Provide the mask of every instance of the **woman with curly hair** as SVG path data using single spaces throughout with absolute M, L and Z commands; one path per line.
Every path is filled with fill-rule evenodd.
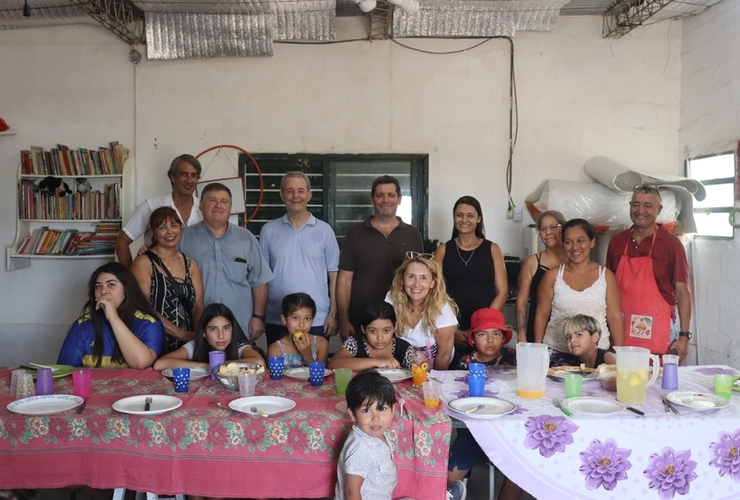
M 396 271 L 390 291 L 387 295 L 385 301 L 393 305 L 396 313 L 398 335 L 415 347 L 424 352 L 435 369 L 445 370 L 449 367 L 454 351 L 454 335 L 457 328 L 457 306 L 447 293 L 444 279 L 439 265 L 427 254 L 408 257 Z

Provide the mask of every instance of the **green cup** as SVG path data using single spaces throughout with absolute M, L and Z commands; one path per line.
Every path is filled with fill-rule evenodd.
M 731 397 L 732 388 L 734 381 L 734 377 L 730 375 L 724 374 L 718 374 L 714 376 L 715 394 L 722 397 L 726 399 L 730 399 Z
M 334 374 L 336 385 L 336 389 L 338 394 L 345 394 L 348 385 L 352 377 L 352 369 L 346 368 L 338 368 L 334 370 Z
M 583 376 L 578 373 L 565 373 L 564 376 L 566 392 L 566 398 L 577 397 L 581 395 L 582 384 L 583 380 Z

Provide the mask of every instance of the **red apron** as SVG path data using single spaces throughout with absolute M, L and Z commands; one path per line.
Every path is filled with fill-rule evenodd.
M 615 273 L 621 292 L 621 305 L 625 330 L 624 345 L 643 347 L 656 354 L 665 354 L 670 344 L 670 332 L 673 307 L 666 302 L 657 286 L 653 271 L 652 252 L 657 234 L 657 230 L 653 235 L 650 251 L 646 257 L 627 257 L 627 250 L 630 243 L 632 231 L 629 236 Z

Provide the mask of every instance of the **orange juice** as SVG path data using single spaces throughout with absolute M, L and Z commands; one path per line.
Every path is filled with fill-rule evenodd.
M 518 389 L 517 393 L 519 397 L 526 398 L 535 399 L 543 397 L 545 394 L 545 390 L 524 390 Z
M 423 383 L 427 380 L 427 372 L 425 367 L 417 365 L 416 363 L 412 363 L 412 378 L 414 387 L 421 387 Z
M 433 408 L 437 407 L 440 403 L 440 399 L 438 398 L 424 398 L 424 405 L 428 407 Z

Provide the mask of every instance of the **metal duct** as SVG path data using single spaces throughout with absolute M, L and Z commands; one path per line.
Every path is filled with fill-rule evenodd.
M 270 14 L 219 14 L 167 13 L 145 13 L 146 25 L 147 55 L 148 59 L 167 59 L 225 57 L 272 56 L 274 16 Z
M 406 14 L 398 8 L 394 9 L 393 30 L 393 37 L 476 37 L 513 36 L 519 30 L 530 30 L 549 31 L 553 29 L 561 7 L 570 0 L 499 0 L 495 1 L 475 0 L 424 0 L 419 11 L 412 14 Z
M 0 11 L 0 29 L 12 29 L 29 28 L 42 26 L 84 23 L 98 25 L 96 21 L 89 17 L 83 9 L 65 0 L 31 0 L 30 4 L 32 11 L 32 17 L 22 17 L 23 1 L 16 0 L 12 8 L 3 1 Z

